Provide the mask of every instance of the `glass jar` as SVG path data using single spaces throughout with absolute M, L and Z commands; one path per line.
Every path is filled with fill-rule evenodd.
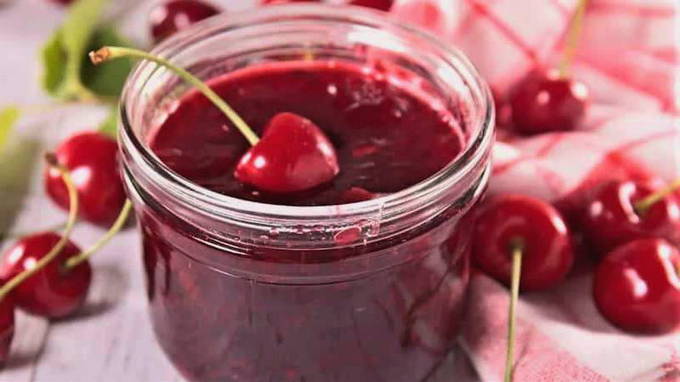
M 300 59 L 341 60 L 368 65 L 388 64 L 417 77 L 418 90 L 439 101 L 455 115 L 464 129 L 465 147 L 457 159 L 431 177 L 407 189 L 372 200 L 343 205 L 302 207 L 264 204 L 232 198 L 201 187 L 171 171 L 149 149 L 148 141 L 188 86 L 167 70 L 150 63 L 141 63 L 128 80 L 121 106 L 122 126 L 120 133 L 124 177 L 129 196 L 133 200 L 142 234 L 144 262 L 151 316 L 158 341 L 174 365 L 191 381 L 424 381 L 437 373 L 448 353 L 456 351 L 455 339 L 462 320 L 468 277 L 468 241 L 470 225 L 464 221 L 467 211 L 477 202 L 488 181 L 493 130 L 493 109 L 488 89 L 463 55 L 426 34 L 398 24 L 376 12 L 350 7 L 298 5 L 269 7 L 248 13 L 227 15 L 208 20 L 162 44 L 154 51 L 206 80 L 257 63 Z

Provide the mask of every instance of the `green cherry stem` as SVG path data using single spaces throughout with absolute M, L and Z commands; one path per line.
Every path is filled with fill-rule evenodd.
M 66 245 L 77 220 L 78 206 L 78 194 L 68 169 L 58 163 L 56 156 L 49 152 L 45 157 L 48 164 L 53 168 L 59 171 L 68 191 L 69 201 L 69 213 L 65 228 L 59 241 L 53 246 L 49 252 L 32 267 L 23 271 L 6 282 L 0 289 L 0 300 L 6 296 L 16 287 L 43 268 L 57 257 Z
M 66 269 L 72 269 L 88 259 L 93 254 L 106 244 L 123 228 L 132 208 L 132 202 L 128 199 L 125 203 L 115 222 L 114 222 L 109 230 L 94 244 L 91 247 L 77 255 L 71 257 L 67 260 L 65 265 Z
M 559 68 L 560 76 L 564 78 L 568 76 L 571 65 L 580 37 L 582 28 L 583 20 L 587 6 L 588 0 L 579 0 L 573 17 L 568 28 L 566 39 L 565 46 Z
M 522 240 L 518 238 L 512 241 L 510 249 L 512 257 L 511 296 L 509 307 L 506 355 L 504 382 L 512 382 L 513 378 L 514 365 L 514 354 L 516 331 L 515 333 L 516 323 L 516 307 L 519 296 L 519 289 L 521 273 L 522 256 L 524 248 L 524 244 Z
M 651 208 L 655 204 L 663 199 L 667 196 L 673 193 L 680 188 L 680 177 L 663 188 L 638 201 L 634 205 L 634 209 L 638 215 L 644 215 L 650 207 Z
M 140 50 L 130 48 L 105 46 L 96 51 L 90 52 L 89 56 L 93 64 L 97 65 L 109 60 L 126 57 L 147 60 L 167 68 L 189 83 L 196 87 L 202 93 L 219 109 L 220 109 L 237 128 L 251 145 L 255 145 L 260 139 L 241 117 L 216 93 L 202 81 L 184 69 L 177 66 L 164 59 Z

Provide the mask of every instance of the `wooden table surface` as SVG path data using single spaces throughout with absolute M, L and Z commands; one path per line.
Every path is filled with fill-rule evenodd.
M 78 316 L 62 322 L 53 322 L 19 313 L 11 358 L 5 369 L 0 372 L 0 382 L 101 382 L 116 381 L 173 382 L 182 380 L 162 353 L 153 336 L 148 316 L 142 275 L 139 240 L 134 229 L 129 229 L 94 256 L 94 279 L 86 305 Z M 72 132 L 95 127 L 107 114 L 101 107 L 76 105 L 72 106 L 46 107 L 50 102 L 38 85 L 40 69 L 38 58 L 39 48 L 63 19 L 63 10 L 46 0 L 0 0 L 0 107 L 17 103 L 31 112 L 20 120 L 13 142 L 33 142 L 35 157 Z M 32 169 L 32 182 L 23 189 L 0 189 L 0 212 L 19 209 L 13 230 L 19 232 L 30 232 L 47 228 L 64 221 L 66 215 L 45 198 L 40 177 L 42 166 L 37 163 Z M 152 2 L 137 0 L 112 0 L 123 13 L 122 29 L 125 34 L 140 41 L 146 39 L 145 17 Z M 73 238 L 82 248 L 91 245 L 104 231 L 85 224 L 79 224 Z M 216 0 L 228 11 L 249 6 L 250 0 Z M 0 173 L 7 170 L 0 162 Z

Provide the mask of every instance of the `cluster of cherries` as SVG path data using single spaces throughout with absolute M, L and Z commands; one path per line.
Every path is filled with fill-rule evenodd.
M 657 189 L 630 181 L 614 181 L 602 185 L 583 208 L 578 219 L 579 230 L 585 239 L 590 252 L 598 263 L 594 275 L 593 294 L 596 305 L 604 317 L 623 330 L 637 333 L 664 334 L 680 327 L 680 253 L 676 247 L 680 242 L 680 206 L 670 187 Z M 508 285 L 511 280 L 512 250 L 521 249 L 523 257 L 522 272 L 520 287 L 528 291 L 543 290 L 559 284 L 569 273 L 575 258 L 574 238 L 565 220 L 557 209 L 544 201 L 521 195 L 502 195 L 489 200 L 479 208 L 473 243 L 474 260 L 480 269 Z
M 493 197 L 478 207 L 473 242 L 473 261 L 482 271 L 509 286 L 511 290 L 508 323 L 508 339 L 505 374 L 505 382 L 513 381 L 514 359 L 515 313 L 519 290 L 538 291 L 554 287 L 566 278 L 576 258 L 576 251 L 589 253 L 596 262 L 592 292 L 595 304 L 604 318 L 624 331 L 642 334 L 667 334 L 680 328 L 680 204 L 674 192 L 680 187 L 680 179 L 664 187 L 654 184 L 618 180 L 604 182 L 583 197 L 574 214 L 572 203 L 562 213 L 554 206 L 542 200 L 523 195 L 506 194 Z M 565 132 L 577 129 L 589 105 L 588 88 L 556 71 L 531 73 L 512 90 L 507 101 L 495 98 L 499 118 L 498 127 L 506 134 L 532 135 L 548 132 Z
M 83 251 L 66 237 L 53 232 L 39 232 L 21 238 L 6 250 L 0 263 L 0 279 L 3 284 L 0 293 L 0 363 L 6 360 L 14 330 L 14 308 L 18 307 L 32 314 L 52 319 L 64 318 L 75 312 L 84 303 L 92 278 L 92 270 L 88 259 L 93 251 Z M 100 132 L 84 132 L 72 136 L 60 144 L 54 154 L 49 154 L 50 164 L 44 174 L 44 183 L 47 194 L 58 205 L 69 211 L 80 219 L 98 225 L 109 225 L 118 219 L 126 199 L 117 167 L 117 142 Z M 77 206 L 71 206 L 72 195 L 77 192 Z
M 596 305 L 604 317 L 623 330 L 640 333 L 660 334 L 672 331 L 680 326 L 680 253 L 676 247 L 680 242 L 680 205 L 674 193 L 680 182 L 663 187 L 629 181 L 613 181 L 601 184 L 587 199 L 577 217 L 570 220 L 571 230 L 557 208 L 543 201 L 523 195 L 504 195 L 492 198 L 479 208 L 474 243 L 474 260 L 483 271 L 508 285 L 511 280 L 513 251 L 521 250 L 523 255 L 520 287 L 524 290 L 542 290 L 556 285 L 566 277 L 574 261 L 574 246 L 570 231 L 580 231 L 589 250 L 598 263 L 594 279 L 593 294 Z M 515 132 L 526 135 L 555 131 L 571 131 L 578 126 L 588 106 L 588 91 L 582 83 L 560 76 L 557 71 L 531 73 L 510 93 L 508 102 L 500 102 L 500 123 L 510 126 Z

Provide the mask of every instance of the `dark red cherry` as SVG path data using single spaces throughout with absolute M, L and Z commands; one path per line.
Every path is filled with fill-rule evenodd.
M 635 205 L 638 201 L 651 194 L 656 190 L 649 186 L 636 183 L 632 181 L 614 181 L 601 186 L 594 194 L 587 206 L 581 221 L 582 230 L 592 248 L 599 254 L 603 254 L 626 242 L 642 238 L 657 237 L 666 239 L 676 244 L 680 244 L 680 207 L 676 198 L 670 195 L 655 203 L 642 213 L 636 210 Z
M 274 5 L 278 4 L 297 3 L 302 3 L 307 2 L 311 3 L 315 2 L 319 2 L 322 0 L 260 0 L 260 4 L 263 5 Z
M 14 334 L 14 324 L 15 320 L 14 311 L 14 304 L 9 296 L 5 296 L 0 302 L 0 366 L 4 365 L 9 357 L 11 344 Z
M 514 128 L 519 133 L 529 135 L 555 131 L 571 131 L 578 127 L 584 116 L 589 103 L 589 93 L 587 87 L 582 83 L 573 79 L 561 77 L 555 69 L 547 72 L 532 72 L 515 87 L 510 96 L 510 102 L 512 110 L 512 117 Z
M 29 313 L 50 318 L 60 318 L 70 315 L 82 305 L 86 297 L 91 281 L 91 268 L 87 260 L 71 269 L 65 268 L 65 261 L 72 256 L 79 254 L 81 250 L 74 244 L 69 242 L 55 259 L 23 282 L 10 293 L 15 304 Z M 5 253 L 0 266 L 0 278 L 7 280 L 27 269 L 32 267 L 52 249 L 61 238 L 58 234 L 50 232 L 36 234 L 23 238 L 8 249 Z
M 377 10 L 388 11 L 390 10 L 395 0 L 350 0 L 348 4 L 353 5 L 367 7 L 377 9 Z
M 574 257 L 570 233 L 563 219 L 555 208 L 543 201 L 523 195 L 503 195 L 491 199 L 484 203 L 476 213 L 476 222 L 472 239 L 473 261 L 481 270 L 509 286 L 511 280 L 512 252 L 514 244 L 520 243 L 522 248 L 521 290 L 538 290 L 551 287 L 563 280 L 572 267 Z
M 151 29 L 151 33 L 156 43 L 160 42 L 171 35 L 200 21 L 220 13 L 218 9 L 209 4 L 199 0 L 169 0 L 161 3 L 152 9 L 149 18 Z
M 660 239 L 642 239 L 632 241 L 617 248 L 605 256 L 597 268 L 594 277 L 593 294 L 597 307 L 604 317 L 613 324 L 626 331 L 650 334 L 661 334 L 670 332 L 680 327 L 680 278 L 678 274 L 680 267 L 680 252 L 667 241 Z
M 71 176 L 78 191 L 79 199 L 79 216 L 87 221 L 101 225 L 108 226 L 116 219 L 126 199 L 118 167 L 118 147 L 116 141 L 98 132 L 85 132 L 71 136 L 58 147 L 55 153 L 59 162 L 70 170 Z M 46 170 L 44 177 L 46 191 L 53 201 L 65 210 L 69 209 L 69 202 L 68 191 L 59 172 L 51 168 Z
M 241 159 L 235 171 L 235 178 L 241 182 L 252 186 L 260 190 L 276 193 L 288 193 L 310 189 L 330 181 L 339 173 L 338 159 L 333 145 L 320 129 L 311 121 L 292 113 L 281 113 L 276 115 L 269 121 L 259 142 L 252 147 Z

